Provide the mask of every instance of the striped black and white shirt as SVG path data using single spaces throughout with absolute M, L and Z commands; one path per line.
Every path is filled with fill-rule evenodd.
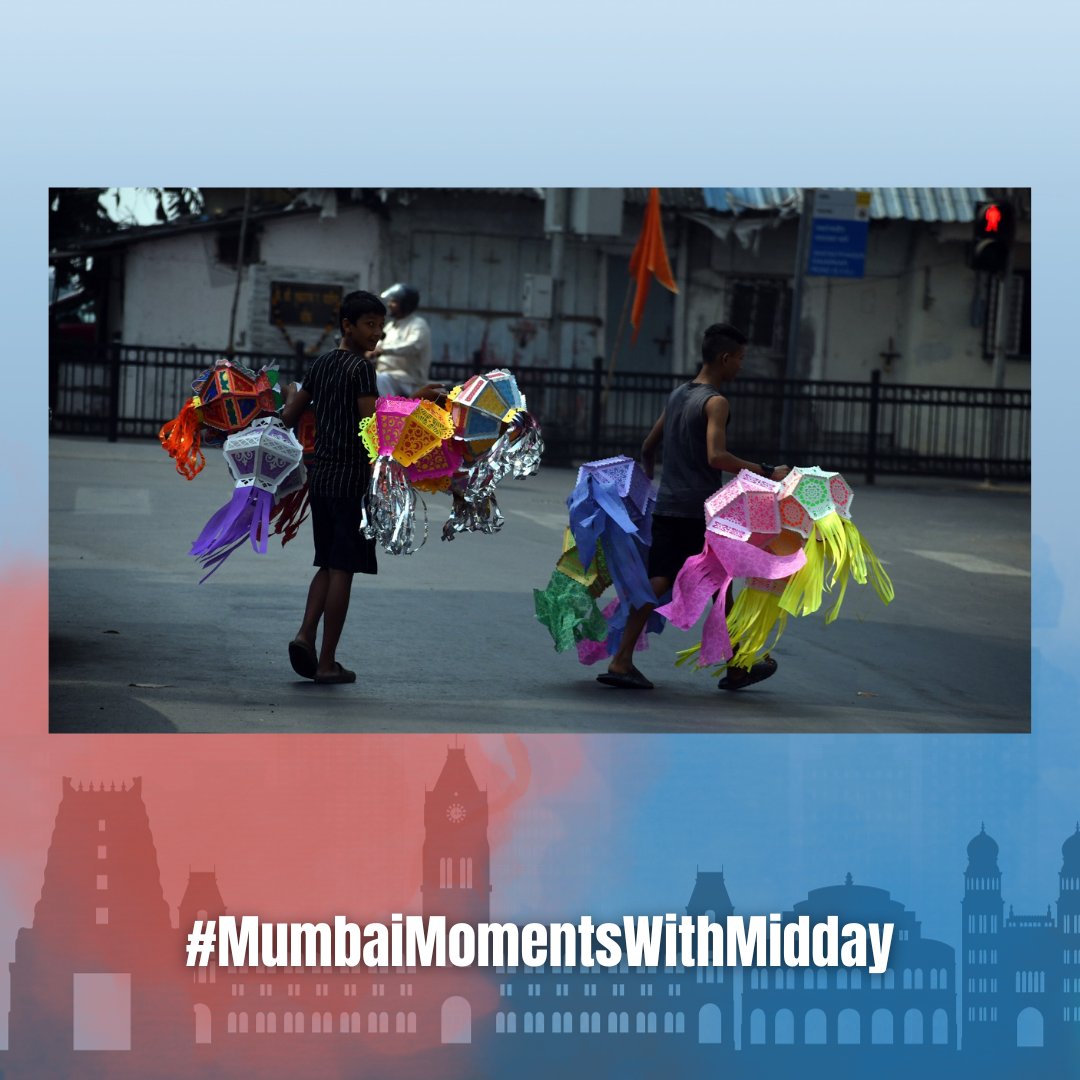
M 358 497 L 366 492 L 370 476 L 370 467 L 367 452 L 359 436 L 358 427 L 361 416 L 357 404 L 357 397 L 377 395 L 374 365 L 362 356 L 345 349 L 335 349 L 318 357 L 309 368 L 303 387 L 311 396 L 316 422 L 316 441 L 310 484 L 311 494 L 327 497 Z

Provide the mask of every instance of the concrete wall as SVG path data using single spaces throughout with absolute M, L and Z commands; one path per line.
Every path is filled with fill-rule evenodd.
M 217 349 L 226 347 L 236 279 L 236 268 L 217 261 L 217 231 L 208 230 L 137 243 L 128 250 L 125 261 L 123 302 L 113 324 L 126 344 L 182 346 Z M 259 264 L 245 267 L 237 309 L 236 344 L 241 350 L 289 352 L 289 344 L 269 319 L 269 281 L 298 280 L 342 285 L 345 289 L 379 287 L 378 271 L 381 240 L 378 218 L 365 208 L 349 208 L 334 219 L 320 219 L 315 213 L 255 222 L 259 237 Z M 288 328 L 292 339 L 313 347 L 322 335 L 321 328 Z
M 123 302 L 119 318 L 120 339 L 126 344 L 208 348 L 222 348 L 226 345 L 236 277 L 235 269 L 217 263 L 215 235 L 211 232 L 198 232 L 136 244 L 128 250 L 125 261 Z M 242 289 L 238 311 L 238 327 L 247 326 L 248 308 L 247 297 Z
M 438 361 L 473 362 L 481 355 L 486 366 L 545 366 L 554 358 L 549 321 L 523 316 L 523 293 L 526 274 L 551 274 L 553 246 L 543 230 L 543 200 L 525 195 L 435 190 L 410 194 L 408 203 L 389 200 L 381 280 L 388 284 L 402 279 L 415 285 L 421 293 L 421 312 L 432 327 L 434 358 Z M 598 243 L 567 237 L 563 267 L 564 284 L 558 355 L 561 367 L 590 367 L 593 357 L 603 352 L 604 262 Z
M 872 222 L 864 279 L 805 277 L 801 327 L 794 378 L 866 381 L 875 369 L 881 369 L 885 383 L 991 386 L 992 363 L 983 359 L 983 279 L 965 265 L 969 226 L 941 226 L 902 221 Z M 732 285 L 741 278 L 768 277 L 791 280 L 798 226 L 793 221 L 776 224 L 748 222 L 721 226 L 719 237 L 700 225 L 694 225 L 689 251 L 685 321 L 686 355 L 694 354 L 707 324 L 731 319 Z M 772 376 L 782 372 L 782 351 L 751 347 L 744 370 L 748 374 Z M 1006 366 L 1006 387 L 1030 388 L 1030 362 L 1010 359 Z M 1030 266 L 1030 245 L 1017 243 L 1016 265 L 1019 270 Z M 901 354 L 889 362 L 881 355 L 885 351 Z

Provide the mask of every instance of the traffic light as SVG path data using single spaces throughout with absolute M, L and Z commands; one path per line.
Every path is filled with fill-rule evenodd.
M 977 204 L 970 254 L 972 269 L 994 273 L 1000 273 L 1005 269 L 1009 248 L 1013 238 L 1014 212 L 1011 203 L 1000 201 Z

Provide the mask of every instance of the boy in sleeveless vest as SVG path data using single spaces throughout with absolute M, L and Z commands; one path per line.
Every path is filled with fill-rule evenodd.
M 720 391 L 723 384 L 735 378 L 744 359 L 747 337 L 729 324 L 714 324 L 705 331 L 701 347 L 702 367 L 695 379 L 676 388 L 642 446 L 642 463 L 647 476 L 653 477 L 657 447 L 664 443 L 664 462 L 652 524 L 652 544 L 649 554 L 648 571 L 655 596 L 659 598 L 669 591 L 686 560 L 702 551 L 705 530 L 704 501 L 724 484 L 722 472 L 737 473 L 741 468 L 780 481 L 790 468 L 743 460 L 727 448 L 726 430 L 730 417 L 729 403 Z M 607 672 L 598 676 L 598 682 L 626 689 L 650 689 L 654 686 L 633 664 L 634 647 L 655 605 L 646 605 L 630 612 L 617 652 L 612 656 Z M 748 670 L 731 668 L 719 684 L 720 689 L 737 690 L 769 677 L 776 671 L 777 662 L 768 656 Z

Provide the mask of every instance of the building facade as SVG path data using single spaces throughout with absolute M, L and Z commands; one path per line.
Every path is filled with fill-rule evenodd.
M 434 360 L 494 366 L 588 369 L 599 355 L 623 372 L 694 372 L 702 333 L 711 322 L 732 321 L 750 335 L 746 374 L 776 377 L 786 369 L 799 217 L 805 193 L 796 189 L 663 189 L 665 238 L 679 293 L 653 287 L 635 340 L 626 321 L 629 257 L 641 227 L 647 190 L 621 188 L 621 229 L 609 236 L 554 230 L 542 189 L 428 189 L 266 192 L 246 227 L 244 252 L 239 252 L 241 190 L 206 189 L 207 211 L 202 216 L 86 242 L 85 252 L 110 263 L 108 298 L 99 305 L 102 341 L 148 346 L 224 349 L 235 303 L 235 346 L 243 352 L 316 354 L 336 332 L 317 297 L 360 287 L 378 292 L 396 280 L 410 281 L 420 289 L 422 312 L 433 328 Z M 985 189 L 875 189 L 871 201 L 865 276 L 860 278 L 806 277 L 792 378 L 864 381 L 877 369 L 886 383 L 989 386 L 1000 295 L 995 277 L 970 270 L 966 259 L 976 205 Z M 1005 386 L 1030 388 L 1030 193 L 1021 192 L 1009 302 Z M 314 298 L 307 306 L 279 304 L 284 289 Z M 535 302 L 555 279 L 555 298 Z

